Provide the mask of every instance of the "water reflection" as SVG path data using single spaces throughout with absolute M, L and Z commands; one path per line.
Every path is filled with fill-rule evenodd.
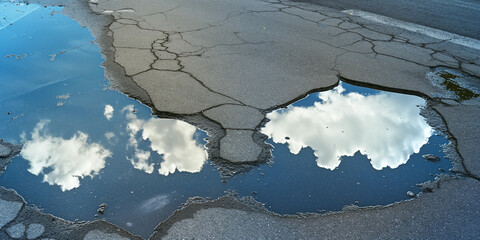
M 114 109 L 113 106 L 107 104 L 106 106 L 105 104 L 104 115 L 105 116 L 107 120 L 111 120 L 113 116 Z
M 153 212 L 163 208 L 168 204 L 170 203 L 170 195 L 172 194 L 160 194 L 158 195 L 153 197 L 142 202 L 139 207 L 140 211 L 145 214 Z
M 283 110 L 277 110 L 266 115 L 270 120 L 261 131 L 270 137 L 276 143 L 287 143 L 291 153 L 298 154 L 302 148 L 309 147 L 313 149 L 317 164 L 320 167 L 332 170 L 339 166 L 341 156 L 352 156 L 358 151 L 369 158 L 373 168 L 379 170 L 385 167 L 396 168 L 400 165 L 406 163 L 410 155 L 418 152 L 432 134 L 433 130 L 420 115 L 420 106 L 425 104 L 424 100 L 418 97 L 385 92 L 376 94 L 364 95 L 353 92 L 346 93 L 344 87 L 341 85 L 330 91 L 318 93 L 318 97 L 312 106 L 296 106 Z
M 133 157 L 127 157 L 135 168 L 152 174 L 154 170 L 154 163 L 150 162 L 150 151 L 146 151 L 139 148 L 139 143 L 136 136 L 141 132 L 141 136 L 143 140 L 149 140 L 150 144 L 149 148 L 163 157 L 163 162 L 160 163 L 159 174 L 166 176 L 177 171 L 194 173 L 200 171 L 207 158 L 207 155 L 202 145 L 197 143 L 194 137 L 196 130 L 194 126 L 182 121 L 171 119 L 163 119 L 151 118 L 148 120 L 137 119 L 133 105 L 129 105 L 122 109 L 122 113 L 126 113 L 126 117 L 128 121 L 127 128 L 129 135 L 129 141 L 128 146 L 134 149 Z
M 260 165 L 258 169 L 229 179 L 226 183 L 222 182 L 215 164 L 204 164 L 206 157 L 202 147 L 191 142 L 194 137 L 199 144 L 205 144 L 206 132 L 198 131 L 192 135 L 189 125 L 161 119 L 151 120 L 151 109 L 124 95 L 106 88 L 100 50 L 95 44 L 91 44 L 93 38 L 87 29 L 62 14 L 49 14 L 62 8 L 41 7 L 0 32 L 0 57 L 16 55 L 2 60 L 0 73 L 4 87 L 0 87 L 0 109 L 5 110 L 0 116 L 0 136 L 15 144 L 21 142 L 20 133 L 27 130 L 25 137 L 31 145 L 26 149 L 33 149 L 36 142 L 45 141 L 44 147 L 37 146 L 39 153 L 55 156 L 43 161 L 38 177 L 27 170 L 31 167 L 31 160 L 24 160 L 23 155 L 37 157 L 33 150 L 27 150 L 8 165 L 7 169 L 0 177 L 0 185 L 14 189 L 30 204 L 34 204 L 49 213 L 70 220 L 93 220 L 100 203 L 108 203 L 107 211 L 101 217 L 146 238 L 150 236 L 157 223 L 164 220 L 191 196 L 216 198 L 224 195 L 226 190 L 236 190 L 240 196 L 252 195 L 269 209 L 282 214 L 294 214 L 298 212 L 314 212 L 319 209 L 341 210 L 343 206 L 359 202 L 359 206 L 383 205 L 408 198 L 406 191 L 420 191 L 415 184 L 434 179 L 435 174 L 444 173 L 439 169 L 449 169 L 451 165 L 442 152 L 441 145 L 449 142 L 441 136 L 432 136 L 427 144 L 405 164 L 394 170 L 375 171 L 360 153 L 352 158 L 344 158 L 336 171 L 316 167 L 315 157 L 310 148 L 292 156 L 286 144 L 274 144 L 273 154 L 276 159 L 274 166 Z M 53 168 L 64 171 L 73 164 L 76 170 L 89 169 L 83 166 L 85 157 L 73 163 L 67 163 L 83 154 L 76 150 L 90 147 L 92 142 L 99 143 L 112 152 L 111 156 L 98 161 L 94 170 L 84 171 L 92 177 L 76 178 L 81 186 L 68 191 L 61 191 L 61 187 L 42 181 L 45 173 L 53 177 Z M 442 158 L 439 162 L 424 161 L 423 154 L 434 154 Z M 162 161 L 173 163 L 171 168 L 163 167 L 166 176 L 156 173 Z M 152 174 L 137 170 L 125 156 L 129 157 Z M 135 148 L 149 153 L 149 157 L 135 158 Z M 50 124 L 36 128 L 39 119 L 51 119 Z M 157 135 L 167 143 L 162 150 L 154 151 L 160 144 Z M 362 92 L 371 90 L 345 85 L 346 89 Z M 72 172 L 63 176 L 69 180 L 74 176 L 81 176 L 80 172 Z M 175 141 L 166 138 L 170 133 L 179 147 L 167 146 Z M 202 153 L 198 159 L 187 157 L 197 151 Z M 64 159 L 66 163 L 54 165 L 52 159 Z M 196 172 L 201 168 L 200 172 L 193 174 L 176 172 L 180 170 Z M 76 147 L 71 149 L 62 146 L 69 142 Z M 55 61 L 50 62 L 51 54 L 57 54 Z M 33 128 L 38 129 L 35 138 L 31 133 Z M 132 144 L 131 133 L 138 144 Z M 63 153 L 52 153 L 64 147 Z M 57 107 L 58 102 L 65 103 L 62 107 Z M 166 155 L 178 157 L 165 159 Z M 318 100 L 318 94 L 310 96 Z M 134 105 L 122 111 L 124 106 Z M 167 128 L 160 131 L 161 125 Z M 66 50 L 65 54 L 57 55 Z
M 5 6 L 0 10 L 2 10 L 0 16 L 2 16 L 2 18 L 0 22 L 0 30 L 10 25 L 26 16 L 36 10 L 40 7 L 39 5 L 31 4 L 20 3 L 16 3 L 13 1 L 1 1 L 0 3 Z
M 113 154 L 98 143 L 88 143 L 88 135 L 80 131 L 74 134 L 70 139 L 66 139 L 50 135 L 45 128 L 50 121 L 45 120 L 38 123 L 31 134 L 31 140 L 26 142 L 20 155 L 30 163 L 29 172 L 35 175 L 44 174 L 43 181 L 53 185 L 59 185 L 63 191 L 71 190 L 80 186 L 79 178 L 92 177 L 98 175 L 99 171 L 105 167 L 105 159 Z

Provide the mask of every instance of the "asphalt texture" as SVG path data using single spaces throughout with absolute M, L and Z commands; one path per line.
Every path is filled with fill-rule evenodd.
M 389 0 L 385 1 L 381 0 L 370 0 L 366 1 L 358 0 L 294 0 L 297 2 L 305 2 L 341 10 L 354 9 L 365 11 L 393 18 L 434 28 L 476 39 L 480 39 L 480 1 L 476 0 Z

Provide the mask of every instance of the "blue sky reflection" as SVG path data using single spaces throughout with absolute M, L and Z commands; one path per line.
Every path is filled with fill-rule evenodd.
M 292 154 L 297 154 L 304 148 L 309 147 L 313 149 L 317 164 L 320 167 L 332 170 L 338 167 L 342 156 L 352 156 L 358 151 L 369 158 L 372 167 L 378 170 L 386 167 L 395 168 L 407 162 L 411 154 L 418 153 L 421 147 L 426 144 L 433 131 L 420 114 L 420 107 L 426 102 L 420 97 L 386 92 L 365 95 L 354 92 L 346 92 L 341 84 L 330 91 L 318 93 L 318 97 L 312 106 L 295 106 L 270 112 L 267 116 L 270 120 L 260 131 L 270 137 L 276 143 L 286 143 Z

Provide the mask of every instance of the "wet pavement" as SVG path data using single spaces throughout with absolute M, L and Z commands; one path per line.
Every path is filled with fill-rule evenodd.
M 453 194 L 460 199 L 478 194 L 475 181 L 451 180 L 449 169 L 458 177 L 475 177 L 475 150 L 461 151 L 471 138 L 458 137 L 454 133 L 465 129 L 448 121 L 452 114 L 441 116 L 437 113 L 455 112 L 455 107 L 468 106 L 471 112 L 478 108 L 478 79 L 454 68 L 461 65 L 465 71 L 475 74 L 475 56 L 465 63 L 459 60 L 471 57 L 455 51 L 434 52 L 430 61 L 418 51 L 414 57 L 401 54 L 411 51 L 409 44 L 380 38 L 396 38 L 363 28 L 363 22 L 354 27 L 352 22 L 328 9 L 318 9 L 308 17 L 328 16 L 319 20 L 327 32 L 336 28 L 361 30 L 364 41 L 375 41 L 375 57 L 398 63 L 392 73 L 402 73 L 389 79 L 388 84 L 376 85 L 382 78 L 369 70 L 358 70 L 359 76 L 338 82 L 322 79 L 309 85 L 304 74 L 294 77 L 306 84 L 289 89 L 292 79 L 277 86 L 270 85 L 268 78 L 242 86 L 237 80 L 250 77 L 235 75 L 225 86 L 210 84 L 226 74 L 225 69 L 211 68 L 209 64 L 224 64 L 211 59 L 238 60 L 239 66 L 245 63 L 237 55 L 255 45 L 270 45 L 268 41 L 251 42 L 238 32 L 232 33 L 240 41 L 229 39 L 210 39 L 212 35 L 201 35 L 188 39 L 189 34 L 218 27 L 215 31 L 226 31 L 222 26 L 183 30 L 186 20 L 168 22 L 162 30 L 150 26 L 157 15 L 170 15 L 176 8 L 144 16 L 147 5 L 117 8 L 95 2 L 90 5 L 107 16 L 113 15 L 116 21 L 109 27 L 113 34 L 114 58 L 105 49 L 106 41 L 100 41 L 100 49 L 88 30 L 61 13 L 62 8 L 25 6 L 25 14 L 1 30 L 7 47 L 1 50 L 3 82 L 10 87 L 0 89 L 2 110 L 0 136 L 13 144 L 23 143 L 22 153 L 11 162 L 0 178 L 0 185 L 15 189 L 27 202 L 66 220 L 105 219 L 136 234 L 148 237 L 156 225 L 188 201 L 187 207 L 177 212 L 157 228 L 155 237 L 166 235 L 169 226 L 174 238 L 189 236 L 195 223 L 185 223 L 193 212 L 200 214 L 191 221 L 227 216 L 232 220 L 231 226 L 245 214 L 255 212 L 254 223 L 266 216 L 268 228 L 266 237 L 276 238 L 274 232 L 283 231 L 283 221 L 299 227 L 295 216 L 279 219 L 275 214 L 311 213 L 302 215 L 316 224 L 325 220 L 315 213 L 353 209 L 364 206 L 385 205 L 419 196 L 418 200 L 395 204 L 387 209 L 417 208 L 427 201 L 422 190 L 441 194 L 439 205 L 445 206 L 449 198 L 439 185 L 458 186 L 459 181 L 472 189 L 471 195 Z M 32 207 L 23 207 L 23 200 L 2 189 L 0 208 L 19 210 L 3 220 L 6 229 L 0 236 L 49 236 L 60 228 L 44 223 L 35 223 L 37 217 L 16 217 L 31 211 L 41 215 Z M 124 73 L 147 91 L 150 100 L 145 101 L 159 117 L 154 117 L 150 108 L 110 88 L 101 66 L 102 62 L 116 87 L 125 89 L 125 83 L 115 77 Z M 252 1 L 245 4 L 249 10 L 237 13 L 234 5 L 231 12 L 241 15 L 275 15 L 276 8 L 290 16 L 306 18 L 307 10 L 282 4 L 262 4 Z M 73 223 L 61 220 L 65 227 L 78 230 L 87 238 L 119 238 L 114 227 L 99 222 Z M 343 68 L 339 59 L 351 53 L 371 64 L 357 47 L 348 49 L 344 44 L 337 47 L 341 54 L 336 56 L 332 74 L 339 71 L 341 77 L 352 76 L 351 68 Z M 416 89 L 398 81 L 418 70 L 425 72 Z M 226 194 L 230 196 L 252 196 L 241 200 L 229 197 L 215 201 L 187 200 L 194 195 L 214 200 Z M 390 56 L 387 42 L 407 50 L 395 57 Z M 250 95 L 266 84 L 275 95 Z M 143 30 L 142 38 L 132 42 L 128 35 Z M 253 59 L 270 56 L 266 47 Z M 228 84 L 241 87 L 237 93 L 228 91 Z M 446 215 L 458 210 L 447 203 Z M 141 92 L 129 88 L 131 96 L 143 96 Z M 285 63 L 266 63 L 275 69 Z M 117 63 L 126 71 L 112 71 Z M 463 56 L 449 59 L 445 54 L 459 54 Z M 374 89 L 416 94 L 420 97 Z M 348 217 L 340 212 L 333 215 L 341 219 Z M 263 31 L 278 25 L 266 23 Z M 63 13 L 75 16 L 71 11 L 67 6 Z M 301 239 L 317 235 L 306 235 L 300 230 Z M 237 168 L 231 162 L 247 163 Z M 204 232 L 200 232 L 199 238 L 210 238 Z M 426 66 L 441 66 L 445 67 L 430 69 Z M 276 30 L 289 32 L 288 27 Z M 473 211 L 469 218 L 479 216 Z M 327 28 L 334 19 L 340 20 Z M 179 7 L 181 13 L 189 8 Z M 274 17 L 275 22 L 286 20 Z M 191 42 L 203 40 L 200 45 Z M 416 185 L 430 180 L 429 184 Z M 336 49 L 320 49 L 327 52 Z
M 372 90 L 343 83 L 334 89 L 320 94 L 316 93 L 291 105 L 285 113 L 318 104 L 332 97 L 337 97 L 332 103 L 342 105 L 354 98 L 368 96 L 350 108 L 372 110 L 392 117 L 374 117 L 361 121 L 378 120 L 374 125 L 356 127 L 348 120 L 363 119 L 359 116 L 347 116 L 344 121 L 330 122 L 329 131 L 339 131 L 333 136 L 344 135 L 333 145 L 343 145 L 353 151 L 336 154 L 343 157 L 345 164 L 322 165 L 313 158 L 320 152 L 329 152 L 324 139 L 334 137 L 322 132 L 323 126 L 311 126 L 311 120 L 299 119 L 295 122 L 281 123 L 272 116 L 279 111 L 266 115 L 271 120 L 261 131 L 269 136 L 283 130 L 292 131 L 290 147 L 303 136 L 312 139 L 315 152 L 295 150 L 294 156 L 285 149 L 284 142 L 273 139 L 273 162 L 258 167 L 250 172 L 229 178 L 224 184 L 213 163 L 207 160 L 205 145 L 206 133 L 183 121 L 171 119 L 160 119 L 151 116 L 151 110 L 138 102 L 108 88 L 107 80 L 103 78 L 103 69 L 98 65 L 102 60 L 97 46 L 91 43 L 92 37 L 74 21 L 54 12 L 62 9 L 49 7 L 40 9 L 21 19 L 11 29 L 10 35 L 21 39 L 14 44 L 5 43 L 10 52 L 26 51 L 30 57 L 23 59 L 7 59 L 10 77 L 5 83 L 10 84 L 22 79 L 24 83 L 15 89 L 5 88 L 1 107 L 9 112 L 4 117 L 1 133 L 8 141 L 23 144 L 23 152 L 8 165 L 8 170 L 0 178 L 1 186 L 15 189 L 27 202 L 63 219 L 86 221 L 99 218 L 108 220 L 134 233 L 148 237 L 157 223 L 166 219 L 189 198 L 197 195 L 214 199 L 223 195 L 226 191 L 235 192 L 241 196 L 252 195 L 269 209 L 281 214 L 294 214 L 298 212 L 338 211 L 347 205 L 355 204 L 361 206 L 388 204 L 408 198 L 407 191 L 420 192 L 414 185 L 427 181 L 451 167 L 444 157 L 440 163 L 426 162 L 422 155 L 432 153 L 442 156 L 441 145 L 448 142 L 440 136 L 432 136 L 433 131 L 420 115 L 419 105 L 426 105 L 422 98 Z M 349 138 L 352 143 L 361 143 L 353 135 L 364 136 L 358 131 L 376 132 L 376 128 L 403 117 L 409 126 L 390 124 L 390 131 L 368 136 L 370 140 L 386 143 L 382 147 L 367 145 L 363 147 L 339 143 Z M 394 152 L 393 147 L 402 146 L 402 142 L 418 142 L 417 146 L 399 154 L 399 159 L 389 157 L 383 158 L 385 162 L 370 166 L 366 154 L 381 149 Z M 50 46 L 45 46 L 42 41 L 32 41 L 26 49 L 24 41 L 53 35 L 50 31 L 64 38 L 48 39 Z M 308 129 L 319 129 L 312 137 L 293 126 L 304 126 Z M 102 215 L 96 211 L 100 203 L 109 203 Z M 306 114 L 312 119 L 323 118 L 314 111 Z M 411 102 L 402 113 L 397 105 L 406 102 Z M 26 65 L 31 66 L 30 71 L 12 71 Z M 401 136 L 397 134 L 409 132 L 425 134 Z M 53 60 L 51 52 L 64 52 Z M 389 99 L 383 108 L 379 108 L 378 103 Z M 334 116 L 340 112 L 325 112 L 326 116 Z M 383 97 L 368 101 L 379 94 Z M 64 30 L 54 28 L 61 24 Z M 378 171 L 388 165 L 389 169 Z M 387 136 L 396 131 L 396 136 Z M 377 156 L 386 155 L 380 152 Z

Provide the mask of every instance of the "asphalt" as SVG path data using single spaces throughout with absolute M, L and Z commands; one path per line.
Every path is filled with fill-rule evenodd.
M 480 27 L 478 23 L 480 20 L 479 10 L 480 12 L 480 1 L 476 0 L 455 0 L 451 1 L 447 0 L 387 0 L 388 1 L 376 0 L 363 1 L 359 0 L 296 0 L 296 2 L 303 2 L 315 4 L 340 10 L 355 9 L 377 14 L 442 30 L 476 39 L 480 39 Z
M 101 0 L 90 2 L 88 10 L 83 2 L 67 1 L 64 12 L 91 30 L 106 57 L 105 66 L 107 76 L 118 89 L 152 107 L 157 115 L 182 118 L 211 132 L 210 154 L 214 161 L 248 164 L 264 160 L 269 150 L 258 133 L 266 113 L 295 101 L 314 91 L 330 89 L 341 79 L 347 82 L 378 89 L 413 94 L 426 98 L 432 115 L 430 121 L 452 141 L 451 155 L 457 177 L 444 177 L 426 187 L 426 192 L 415 199 L 385 207 L 360 208 L 350 207 L 346 211 L 322 215 L 282 216 L 267 212 L 254 202 L 227 198 L 211 202 L 192 202 L 157 227 L 152 238 L 243 239 L 260 238 L 264 239 L 373 238 L 471 239 L 480 237 L 477 227 L 480 218 L 478 198 L 480 193 L 480 165 L 478 160 L 480 149 L 476 147 L 480 126 L 476 118 L 480 105 L 478 100 L 466 102 L 444 97 L 446 90 L 432 84 L 426 76 L 436 67 L 449 67 L 480 78 L 480 51 L 446 41 L 376 23 L 332 9 L 306 3 L 249 0 L 245 1 L 222 0 L 197 2 L 172 0 L 132 2 L 125 0 L 111 1 Z M 112 238 L 135 237 L 102 221 L 74 227 L 69 236 L 91 236 Z M 12 219 L 3 217 L 4 226 L 0 234 L 7 237 L 8 231 L 27 232 L 33 218 L 21 213 Z M 3 208 L 24 203 L 19 196 L 2 190 Z M 63 223 L 58 225 L 43 225 L 45 229 L 44 237 L 55 236 L 56 231 L 73 228 Z M 31 214 L 43 214 L 23 206 Z M 42 229 L 35 225 L 31 229 Z

